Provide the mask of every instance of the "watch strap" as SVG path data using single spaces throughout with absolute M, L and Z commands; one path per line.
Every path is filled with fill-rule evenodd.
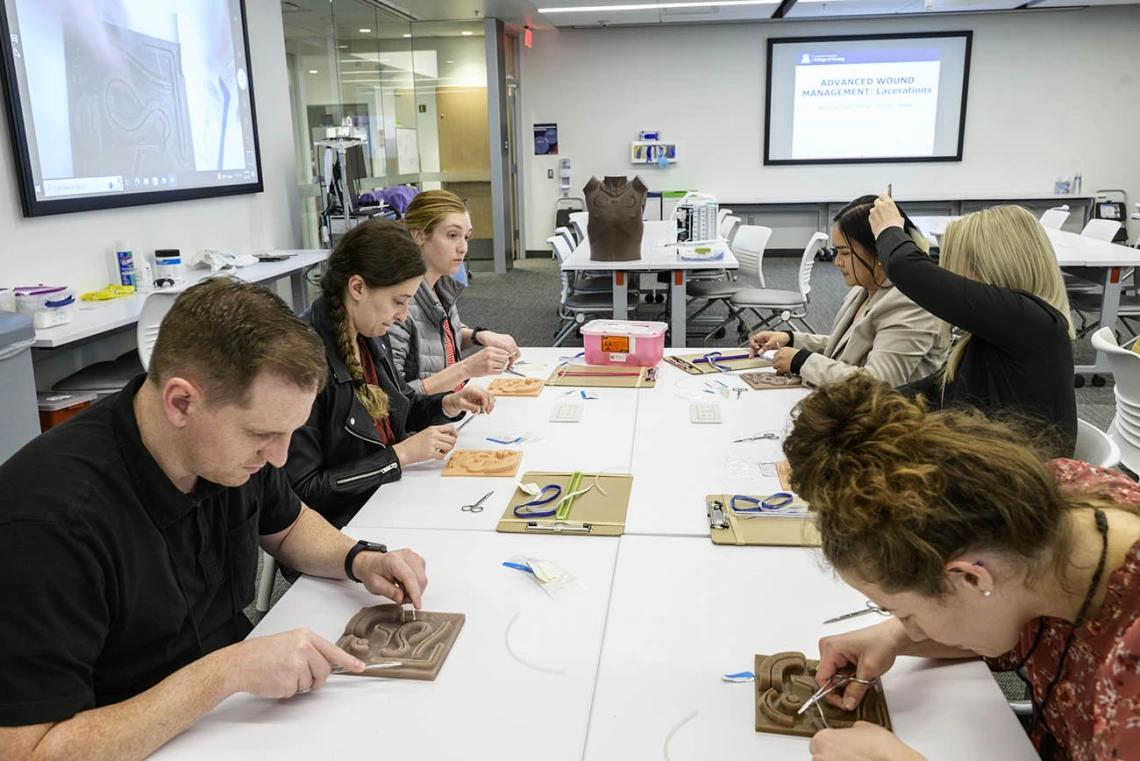
M 356 577 L 353 572 L 352 567 L 356 557 L 360 552 L 367 551 L 373 551 L 382 553 L 386 553 L 387 549 L 384 544 L 374 543 L 363 540 L 359 540 L 346 554 L 344 565 L 345 574 L 347 578 L 357 583 L 363 583 L 360 579 Z

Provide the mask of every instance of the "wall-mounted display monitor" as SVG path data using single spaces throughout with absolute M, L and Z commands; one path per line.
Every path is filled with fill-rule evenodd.
M 935 161 L 959 161 L 962 157 L 972 31 L 959 32 L 768 39 L 764 164 L 810 164 Z
M 244 0 L 2 0 L 0 20 L 4 36 L 4 79 L 9 121 L 25 216 L 32 216 L 137 205 L 261 191 L 262 184 Z

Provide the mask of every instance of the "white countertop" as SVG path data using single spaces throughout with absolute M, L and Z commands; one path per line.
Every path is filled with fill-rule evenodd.
M 146 294 L 140 293 L 107 301 L 82 302 L 76 293 L 76 313 L 70 323 L 36 331 L 36 342 L 33 348 L 54 348 L 129 326 L 137 323 Z M 288 259 L 276 262 L 263 262 L 224 273 L 211 273 L 203 269 L 188 270 L 187 276 L 188 285 L 214 275 L 232 275 L 249 282 L 265 282 L 287 277 L 297 271 L 325 260 L 329 254 L 327 249 L 287 251 L 283 253 L 294 253 Z
M 939 195 L 922 195 L 910 196 L 895 193 L 892 198 L 900 203 L 932 203 L 944 201 L 1021 201 L 1044 200 L 1062 203 L 1069 201 L 1087 202 L 1098 197 L 1094 193 L 1078 194 L 1028 193 L 1024 192 L 996 193 L 990 192 L 974 193 L 951 192 Z M 824 204 L 845 204 L 851 201 L 851 197 L 823 196 L 780 198 L 771 197 L 763 198 L 746 198 L 727 196 L 720 202 L 721 206 L 730 208 L 734 205 L 760 205 L 801 204 L 805 205 Z

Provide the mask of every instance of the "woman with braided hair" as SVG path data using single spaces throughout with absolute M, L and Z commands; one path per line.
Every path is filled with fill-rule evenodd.
M 1034 711 L 1030 735 L 1043 759 L 1058 761 L 1140 760 L 1140 486 L 1121 474 L 1068 459 L 1046 460 L 1051 442 L 1034 443 L 1035 420 L 1018 425 L 998 422 L 973 409 L 934 412 L 863 373 L 842 382 L 823 386 L 801 402 L 785 446 L 794 490 L 812 504 L 825 558 L 842 578 L 892 619 L 879 625 L 821 639 L 818 678 L 821 685 L 839 671 L 870 681 L 889 671 L 898 655 L 956 659 L 984 656 L 993 671 L 1026 670 Z M 860 722 L 852 728 L 817 732 L 810 745 L 814 761 L 918 761 L 924 757 L 883 728 Z M 862 699 L 867 687 L 853 682 L 824 699 L 850 710 Z
M 330 377 L 315 402 L 308 422 L 293 435 L 286 468 L 294 489 L 305 503 L 340 528 L 346 524 L 380 485 L 400 479 L 404 466 L 446 456 L 456 442 L 455 426 L 449 425 L 464 412 L 490 412 L 495 400 L 485 389 L 469 385 L 459 392 L 422 395 L 410 391 L 393 365 L 387 333 L 395 321 L 403 319 L 426 270 L 419 248 L 403 226 L 388 220 L 369 220 L 348 231 L 327 260 L 327 269 L 321 281 L 321 295 L 303 316 L 324 341 Z

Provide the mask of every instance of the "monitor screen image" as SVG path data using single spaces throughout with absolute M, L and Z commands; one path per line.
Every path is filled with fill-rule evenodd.
M 764 164 L 809 164 L 961 160 L 972 32 L 958 32 L 802 38 L 769 38 L 768 51 Z
M 243 0 L 4 0 L 0 21 L 5 37 L 4 80 L 12 141 L 19 172 L 24 214 L 30 216 L 108 208 L 261 191 L 262 183 Z

